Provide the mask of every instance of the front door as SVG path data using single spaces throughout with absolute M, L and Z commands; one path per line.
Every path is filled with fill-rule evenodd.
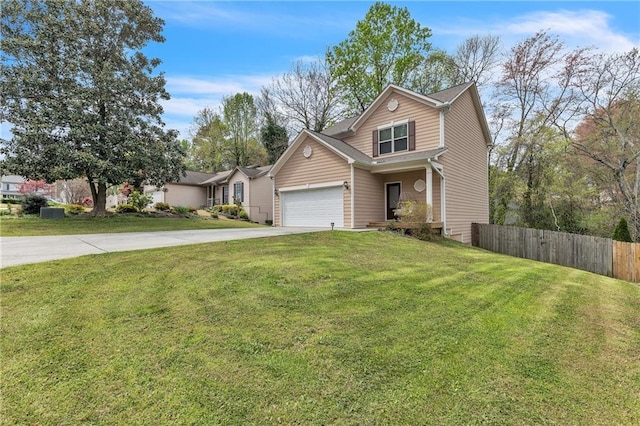
M 401 189 L 401 183 L 386 183 L 386 219 L 391 220 L 395 219 L 395 210 L 399 201 L 400 197 Z

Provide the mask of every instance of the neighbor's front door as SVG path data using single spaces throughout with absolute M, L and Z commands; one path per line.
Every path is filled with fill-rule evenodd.
M 386 220 L 393 220 L 395 217 L 395 210 L 399 201 L 400 197 L 401 189 L 401 183 L 386 183 Z

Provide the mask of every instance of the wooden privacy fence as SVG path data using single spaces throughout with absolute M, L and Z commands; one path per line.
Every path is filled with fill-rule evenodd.
M 588 271 L 607 276 L 640 283 L 640 244 L 634 243 L 624 243 L 605 238 L 559 232 L 554 231 L 473 223 L 472 228 L 472 244 L 477 247 L 512 256 L 561 265 Z

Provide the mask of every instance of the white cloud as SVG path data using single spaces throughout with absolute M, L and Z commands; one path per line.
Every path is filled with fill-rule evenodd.
M 466 18 L 462 18 L 457 21 L 451 20 L 454 24 L 434 28 L 434 34 L 452 37 L 456 37 L 458 42 L 470 36 L 478 34 L 485 34 L 500 35 L 504 46 L 508 48 L 527 37 L 531 36 L 542 30 L 547 30 L 551 33 L 556 35 L 570 47 L 581 47 L 594 46 L 606 52 L 626 52 L 639 45 L 640 40 L 633 40 L 626 35 L 615 31 L 611 26 L 612 16 L 603 11 L 584 9 L 576 10 L 538 11 L 512 17 L 496 16 L 491 20 L 485 17 L 482 21 L 478 21 Z M 554 3 L 541 3 L 550 5 Z
M 593 45 L 605 51 L 630 51 L 634 46 L 634 42 L 627 37 L 612 30 L 609 24 L 612 16 L 604 12 L 595 10 L 586 10 L 574 11 L 562 10 L 557 12 L 535 12 L 518 18 L 513 22 L 504 26 L 505 31 L 512 34 L 519 34 L 523 35 L 532 34 L 540 30 L 546 29 L 566 40 L 568 44 L 575 46 L 582 46 Z
M 163 118 L 168 128 L 172 128 L 180 131 L 180 137 L 189 137 L 188 131 L 192 125 L 194 117 L 204 108 L 219 109 L 224 98 L 240 93 L 246 92 L 255 96 L 259 95 L 262 87 L 272 82 L 273 75 L 239 75 L 208 79 L 201 77 L 187 76 L 167 77 L 166 89 L 171 95 L 171 100 L 161 101 L 164 111 Z

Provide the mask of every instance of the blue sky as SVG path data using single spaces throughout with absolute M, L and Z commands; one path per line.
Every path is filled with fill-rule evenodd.
M 165 113 L 163 117 L 168 127 L 178 129 L 182 138 L 187 138 L 189 129 L 197 112 L 205 107 L 218 108 L 223 97 L 246 91 L 258 95 L 261 86 L 269 84 L 273 78 L 287 71 L 296 60 L 321 56 L 327 48 L 340 43 L 365 15 L 373 1 L 208 1 L 144 0 L 164 22 L 165 43 L 149 45 L 145 53 L 163 60 L 158 70 L 164 72 L 172 99 L 163 103 Z M 463 39 L 478 34 L 500 35 L 506 48 L 542 29 L 548 29 L 562 38 L 570 46 L 595 45 L 605 51 L 627 51 L 640 45 L 640 2 L 635 1 L 508 1 L 411 1 L 386 3 L 408 8 L 413 19 L 432 30 L 432 46 L 452 52 Z M 1 135 L 8 136 L 9 131 L 5 123 L 0 131 Z
M 165 43 L 149 46 L 146 53 L 163 59 L 159 69 L 165 72 L 167 88 L 173 99 L 164 103 L 165 113 L 164 118 L 168 127 L 178 129 L 185 139 L 196 112 L 205 107 L 219 108 L 222 97 L 245 91 L 257 95 L 261 86 L 270 83 L 274 77 L 288 71 L 296 60 L 323 55 L 327 48 L 340 43 L 366 14 L 373 2 L 367 1 L 257 1 L 194 1 L 145 0 L 158 16 L 165 21 Z M 561 37 L 570 46 L 594 45 L 605 51 L 627 51 L 640 45 L 640 1 L 508 1 L 407 1 L 386 3 L 408 8 L 413 19 L 432 30 L 432 46 L 452 52 L 461 41 L 475 34 L 499 35 L 507 48 L 542 29 L 547 29 Z

